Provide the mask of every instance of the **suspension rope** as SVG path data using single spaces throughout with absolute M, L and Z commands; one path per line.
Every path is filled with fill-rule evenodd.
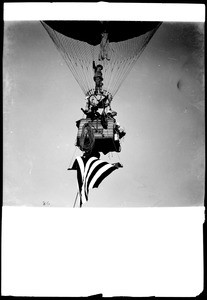
M 78 148 L 76 145 L 70 161 L 69 166 L 70 168 L 71 166 L 73 161 Z
M 77 192 L 73 206 L 73 209 L 75 207 L 77 200 L 77 199 L 79 192 Z
M 65 47 L 63 47 L 61 42 L 59 38 L 57 37 L 58 45 L 61 50 L 62 50 L 61 52 L 63 55 L 63 57 L 72 73 L 74 76 L 77 82 L 80 86 L 84 93 L 85 93 L 86 88 L 84 85 L 84 81 L 81 77 L 82 75 L 82 73 L 78 72 L 77 66 L 79 65 L 72 59 L 73 57 L 73 55 L 72 55 L 74 51 L 73 48 L 73 43 L 71 43 L 71 53 L 70 51 L 66 51 Z M 66 45 L 68 42 L 64 36 L 61 37 L 63 38 L 61 39 L 66 40 Z M 55 35 L 57 36 L 57 33 L 55 31 Z M 79 79 L 81 78 L 81 80 Z
M 67 53 L 71 53 L 73 58 L 72 63 L 74 60 L 75 65 L 74 66 L 77 71 L 78 75 L 79 82 L 80 80 L 84 87 L 84 94 L 88 90 L 87 77 L 84 73 L 82 68 L 81 70 L 81 65 L 83 65 L 83 58 L 84 58 L 80 48 L 79 45 L 80 42 L 79 41 L 75 42 L 73 41 L 69 43 L 68 38 L 67 41 L 67 47 L 66 49 Z M 80 57 L 78 60 L 77 56 L 77 53 L 80 53 Z M 78 49 L 76 48 L 78 45 Z
M 115 151 L 117 156 L 118 156 L 118 159 L 121 164 L 122 164 L 120 156 L 118 151 Z M 117 148 L 113 139 L 114 148 L 117 150 Z
M 54 41 L 57 48 L 63 57 L 67 65 L 74 76 L 77 82 L 80 86 L 84 93 L 86 93 L 87 88 L 84 84 L 84 79 L 82 76 L 82 72 L 79 71 L 77 67 L 78 67 L 78 65 L 74 58 L 73 54 L 75 50 L 72 42 L 70 45 L 72 47 L 69 49 L 73 51 L 66 51 L 65 47 L 63 47 L 62 42 L 60 39 L 60 36 L 64 42 L 65 41 L 66 46 L 68 43 L 65 36 L 61 35 L 53 30 L 50 30 L 50 28 L 48 28 L 50 34 L 53 38 L 53 42 Z
M 102 72 L 104 80 L 102 88 L 112 95 L 112 98 L 116 94 L 124 80 L 143 51 L 157 29 L 154 29 L 140 36 L 119 42 L 110 42 L 108 52 L 110 60 L 104 59 L 100 61 L 98 60 L 100 52 L 100 45 L 94 46 L 90 45 L 86 42 L 80 41 L 64 35 L 50 28 L 46 23 L 42 22 L 42 23 L 66 62 L 68 66 L 85 95 L 91 90 L 93 89 L 95 84 L 93 79 L 94 71 L 92 65 L 93 60 L 97 64 L 102 64 L 103 68 Z

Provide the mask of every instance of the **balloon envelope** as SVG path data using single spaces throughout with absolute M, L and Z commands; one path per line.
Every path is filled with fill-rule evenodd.
M 83 41 L 95 46 L 101 43 L 101 35 L 105 30 L 109 34 L 108 36 L 110 42 L 117 42 L 125 40 L 145 34 L 145 33 L 158 27 L 162 22 L 156 22 L 134 21 L 102 21 L 104 22 L 98 21 L 46 21 L 44 22 L 54 30 L 64 35 L 78 40 Z
M 119 21 L 41 21 L 42 24 L 55 44 L 85 95 L 93 94 L 95 89 L 93 64 L 101 64 L 103 68 L 102 72 L 103 84 L 102 93 L 109 94 L 113 97 L 119 89 L 122 83 L 160 25 L 161 22 L 120 21 Z M 102 34 L 106 31 L 107 35 Z M 104 36 L 108 37 L 104 40 Z

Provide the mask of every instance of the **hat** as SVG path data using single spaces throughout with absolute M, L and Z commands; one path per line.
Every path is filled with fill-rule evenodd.
M 116 116 L 117 114 L 117 112 L 113 111 L 111 111 L 112 116 Z
M 103 66 L 99 64 L 97 65 L 97 69 L 98 67 L 102 69 L 103 69 Z

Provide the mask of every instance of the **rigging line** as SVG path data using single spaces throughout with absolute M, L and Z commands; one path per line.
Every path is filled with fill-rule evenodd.
M 66 61 L 66 62 L 68 66 L 75 78 L 77 82 L 81 88 L 84 94 L 85 94 L 85 90 L 86 90 L 84 86 L 85 85 L 81 83 L 83 82 L 81 82 L 79 77 L 80 77 L 79 73 L 77 72 L 77 68 L 72 62 L 68 54 L 66 53 L 67 60 Z
M 133 55 L 131 54 L 129 55 L 127 55 L 129 56 L 125 58 L 123 57 L 122 56 L 119 63 L 124 65 L 123 66 L 121 73 L 120 71 L 120 76 L 121 76 L 125 69 L 128 64 L 128 63 L 132 58 L 133 60 L 134 53 Z M 128 52 L 128 47 L 129 49 L 128 44 L 127 42 L 125 47 L 127 48 L 127 54 Z M 123 44 L 122 47 L 123 49 Z
M 138 52 L 131 61 L 130 63 L 123 74 L 122 80 L 121 78 L 119 85 L 115 88 L 117 88 L 117 92 L 118 90 L 126 77 L 131 70 L 134 64 L 138 59 L 142 53 L 146 46 L 149 40 L 151 35 L 146 35 L 148 36 L 143 39 L 144 40 L 144 44 L 143 45 L 138 51 Z
M 110 76 L 110 68 L 113 64 L 113 59 L 110 59 L 110 61 L 105 62 L 104 75 L 106 78 L 109 74 Z
M 74 58 L 75 62 L 72 62 L 74 68 L 77 75 L 79 85 L 83 87 L 82 88 L 84 92 L 85 95 L 87 89 L 87 85 L 85 81 L 85 78 L 83 76 L 83 72 L 81 70 L 80 66 L 80 62 Z
M 85 94 L 88 88 L 87 87 L 87 83 L 85 78 L 84 75 L 83 69 L 81 65 L 80 66 L 80 62 L 78 62 L 76 66 L 76 69 L 79 75 L 79 81 L 80 79 L 79 83 L 80 81 L 83 87 L 84 85 L 84 94 Z
M 70 161 L 69 165 L 71 168 L 72 162 L 73 160 L 76 152 L 78 148 L 76 145 L 72 156 Z
M 109 89 L 110 87 L 110 83 L 112 79 L 111 76 L 113 75 L 113 71 L 114 67 L 117 63 L 117 57 L 116 57 L 114 49 L 112 49 L 113 44 L 112 43 L 111 48 L 113 51 L 113 52 L 110 57 L 110 60 L 106 62 L 107 67 L 106 74 L 106 75 L 108 79 L 106 84 Z
M 116 82 L 114 84 L 114 92 L 115 94 L 118 90 L 123 81 L 128 73 L 128 72 L 131 68 L 131 63 L 132 65 L 135 59 L 135 58 L 133 57 L 137 55 L 135 53 L 131 53 L 130 56 L 129 56 L 125 59 L 122 58 L 119 63 L 121 65 L 117 68 L 120 69 L 119 74 L 120 75 L 116 78 Z M 126 48 L 125 52 L 126 50 L 127 54 L 134 46 L 134 41 L 133 39 L 125 43 L 125 48 L 123 44 L 124 43 L 117 45 L 117 50 L 119 53 L 118 49 L 122 49 L 121 50 Z M 123 66 L 121 70 L 121 67 L 120 67 L 123 62 L 124 64 Z M 122 50 L 121 52 L 123 52 Z M 129 47 L 130 46 L 132 47 Z
M 99 60 L 100 49 L 100 45 L 96 45 L 98 46 L 94 46 L 94 48 L 96 52 L 96 58 L 97 56 L 96 62 L 97 60 L 96 65 L 101 64 L 103 68 L 102 72 L 103 80 L 103 85 L 102 89 L 105 90 L 103 89 L 107 89 L 107 83 L 106 85 L 107 79 L 107 75 L 106 77 L 107 71 L 108 60 L 107 62 L 106 59 L 103 59 Z
M 121 77 L 122 72 L 123 72 L 126 65 L 126 61 L 124 65 L 121 65 L 120 62 L 115 65 L 113 71 L 111 79 L 112 77 L 112 79 L 110 83 L 110 89 L 112 89 L 113 95 L 115 95 L 116 89 L 116 87 Z
M 85 46 L 84 51 L 85 49 L 85 51 L 83 55 L 86 56 L 87 53 L 87 64 L 85 64 L 84 73 L 87 83 L 88 89 L 89 90 L 91 86 L 91 78 L 89 76 L 89 70 L 92 66 L 92 62 L 90 56 L 89 57 L 90 52 L 89 54 L 90 49 L 88 45 L 86 43 Z
M 90 47 L 92 58 L 93 62 L 95 60 L 94 57 L 95 48 L 92 46 L 90 46 Z
M 75 66 L 76 64 L 74 56 L 73 43 L 72 39 L 69 45 L 68 42 L 64 36 L 63 35 L 62 38 L 64 45 L 63 45 L 67 59 L 71 64 L 71 65 L 73 68 L 73 74 L 77 77 L 75 78 L 79 78 L 79 75 Z M 72 54 L 69 54 L 70 53 Z
M 85 94 L 85 92 L 87 88 L 85 84 L 84 85 L 84 80 L 82 77 L 82 73 L 77 67 L 77 60 L 78 62 L 77 55 L 77 49 L 75 49 L 75 44 L 74 46 L 75 41 L 72 41 L 74 40 L 67 37 L 67 40 L 66 37 L 62 36 L 64 46 L 63 46 L 65 54 L 67 58 L 66 62 L 69 67 L 74 76 L 75 76 L 76 80 Z M 68 60 L 70 63 L 69 65 Z M 71 70 L 71 68 L 72 67 L 73 69 Z M 71 55 L 68 54 L 71 53 Z
M 110 91 L 113 96 L 114 96 L 113 90 L 114 84 L 114 83 L 116 76 L 118 76 L 117 72 L 116 74 L 117 67 L 118 66 L 114 63 L 113 67 L 112 67 L 108 82 L 107 86 L 109 91 Z
M 84 66 L 86 67 L 82 66 L 82 67 L 85 78 L 87 85 L 87 92 L 91 87 L 89 73 L 89 66 L 87 65 Z
M 118 152 L 116 152 L 116 153 L 118 157 L 119 162 L 123 165 L 123 164 L 121 160 L 120 156 Z
M 118 151 L 116 151 L 115 151 L 118 157 L 119 162 L 122 164 Z M 117 150 L 117 148 L 115 144 L 114 139 L 113 140 L 114 148 Z
M 106 67 L 105 66 L 104 79 L 104 89 L 106 89 L 109 93 L 110 91 L 110 84 L 113 79 L 112 74 L 113 76 L 113 71 L 115 62 L 114 62 L 112 58 L 109 63 L 108 61 L 105 65 Z
M 142 50 L 142 46 L 141 48 L 142 43 L 144 43 L 144 49 L 146 45 L 146 36 L 140 39 L 140 37 L 131 39 L 125 42 L 118 43 L 114 45 L 115 49 L 114 50 L 118 53 L 127 54 L 128 58 L 125 60 L 125 64 L 119 74 L 119 78 L 116 81 L 114 88 L 114 93 L 116 93 L 120 87 L 132 67 L 134 62 L 135 62 L 139 55 Z M 131 61 L 127 66 L 127 62 L 130 61 L 131 59 Z M 118 84 L 119 80 L 121 82 Z
M 55 31 L 52 29 L 47 25 L 43 23 L 44 25 L 44 27 L 52 40 L 54 42 L 55 46 L 59 53 L 60 51 L 61 55 L 63 58 L 64 60 L 64 54 L 62 48 L 61 48 L 59 43 L 58 40 L 58 39 L 55 35 Z
M 132 62 L 125 71 L 119 83 L 118 85 L 117 83 L 116 90 L 113 92 L 116 94 L 123 82 L 126 78 L 128 74 L 131 70 L 133 66 L 133 62 Z
M 42 22 L 43 25 L 46 30 L 54 43 L 58 51 L 59 52 L 69 68 L 74 75 L 75 78 L 77 82 L 81 87 L 84 93 L 83 87 L 80 84 L 77 78 L 77 75 L 74 69 L 73 70 L 73 65 L 70 58 L 67 54 L 60 40 L 60 38 L 58 38 L 56 31 L 52 29 L 46 24 L 45 24 Z M 68 63 L 68 59 L 70 61 L 71 65 Z
M 118 79 L 114 85 L 114 94 L 116 94 L 123 82 L 126 78 L 131 69 L 132 69 L 135 59 L 134 59 L 127 65 L 128 62 L 126 62 L 125 67 L 125 69 L 123 69 L 119 77 L 119 81 Z
M 138 59 L 145 48 L 147 44 L 149 39 L 148 38 L 148 34 L 147 37 L 146 37 L 139 42 L 142 44 L 144 39 L 144 43 L 143 45 L 139 50 L 138 48 L 136 52 L 138 52 L 133 58 L 128 66 L 125 70 L 122 75 L 122 77 L 119 84 L 118 85 L 117 87 L 116 85 L 116 89 L 115 93 L 117 92 L 124 80 L 128 74 L 131 70 L 133 66 L 137 59 Z
M 67 38 L 66 43 L 68 47 L 71 51 L 73 56 L 72 56 L 73 58 L 72 63 L 74 67 L 76 73 L 79 81 L 80 86 L 81 84 L 84 90 L 84 95 L 87 89 L 87 85 L 85 81 L 85 78 L 83 77 L 83 73 L 80 69 L 79 65 L 80 61 L 77 56 L 77 49 L 75 41 L 71 41 L 70 45 L 69 42 L 69 38 L 68 40 Z
M 83 64 L 87 62 L 84 60 L 86 56 L 85 44 L 83 43 L 82 42 L 82 46 L 81 48 L 80 43 L 81 42 L 77 41 L 76 46 L 76 54 L 77 60 L 79 63 L 77 66 L 78 69 L 83 82 L 84 82 L 84 83 L 86 90 L 87 91 L 89 87 L 87 80 L 87 75 L 86 77 L 84 66 Z M 78 58 L 77 54 L 78 52 L 79 56 Z M 84 49 L 84 50 L 82 49 L 83 47 Z
M 62 44 L 63 51 L 64 49 L 64 54 L 65 60 L 68 66 L 75 78 L 78 83 L 79 84 L 80 84 L 78 79 L 79 75 L 77 72 L 77 70 L 74 65 L 73 63 L 72 56 L 67 53 L 69 52 L 65 50 L 66 46 L 63 46 Z
M 102 74 L 103 72 L 103 89 L 109 90 L 108 89 L 108 83 L 110 75 L 110 70 L 111 64 L 112 62 L 110 58 L 109 62 L 107 59 L 103 59 L 98 63 L 101 63 L 103 67 Z
M 76 195 L 75 200 L 73 205 L 73 209 L 75 207 L 77 200 L 77 199 L 79 192 L 77 192 Z
M 113 82 L 113 73 L 116 62 L 112 60 L 110 64 L 110 65 L 109 69 L 108 67 L 105 73 L 106 79 L 107 77 L 106 83 L 105 85 L 107 90 L 110 91 L 111 82 Z
M 89 76 L 89 72 L 91 72 L 92 64 L 90 52 L 91 54 L 93 47 L 86 43 L 82 44 L 84 45 L 83 49 L 81 53 L 83 62 L 85 58 L 86 58 L 84 66 L 86 67 L 82 69 L 85 77 L 85 79 L 87 83 L 87 90 L 89 90 L 92 85 L 93 87 L 93 82 L 91 81 L 91 77 Z
M 84 65 L 82 65 L 83 74 L 85 78 L 85 80 L 87 84 L 87 92 L 93 85 L 93 80 L 92 82 L 90 75 L 89 77 L 89 73 L 91 73 L 92 63 L 90 55 L 91 50 L 90 49 L 90 45 L 87 45 L 87 43 L 85 43 L 83 51 L 82 56 L 88 60 L 86 62 L 86 59 Z
M 122 76 L 122 74 L 125 74 L 125 70 L 127 66 L 130 57 L 125 59 L 124 60 L 123 53 L 118 61 L 114 57 L 114 62 L 113 67 L 111 73 L 111 78 L 109 83 L 109 87 L 111 90 L 111 84 L 113 87 L 112 86 L 113 95 L 115 95 L 116 91 L 116 86 L 120 86 L 118 84 L 119 80 L 121 80 Z M 127 52 L 122 49 L 125 49 L 126 47 L 126 42 L 123 46 L 123 42 L 119 43 L 114 43 L 113 47 L 113 51 L 116 55 L 120 55 L 118 54 L 121 53 Z
M 94 87 L 95 83 L 93 79 L 94 75 L 94 71 L 92 66 L 92 62 L 90 62 L 88 72 L 88 74 L 90 82 L 90 87 Z
M 124 74 L 128 64 L 128 60 L 126 60 L 126 62 L 125 60 L 123 64 L 123 62 L 120 63 L 119 61 L 119 65 L 117 64 L 115 72 L 114 70 L 115 75 L 117 72 L 117 76 L 113 76 L 113 93 L 115 94 L 117 90 L 117 87 L 122 78 L 122 74 Z
M 54 33 L 56 36 L 56 41 L 59 46 L 62 55 L 67 65 L 71 71 L 75 78 L 77 82 L 80 86 L 84 93 L 84 87 L 80 82 L 78 79 L 79 75 L 77 72 L 76 68 L 74 67 L 72 59 L 69 55 L 65 48 L 67 48 L 67 43 L 64 39 L 64 36 L 62 36 L 62 41 L 60 41 L 61 35 L 59 39 L 55 31 Z M 63 44 L 64 42 L 64 46 Z

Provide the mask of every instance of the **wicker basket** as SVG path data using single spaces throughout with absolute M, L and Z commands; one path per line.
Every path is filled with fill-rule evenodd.
M 115 121 L 112 119 L 107 119 L 107 129 L 103 128 L 102 124 L 100 119 L 91 120 L 90 118 L 85 118 L 87 119 L 81 119 L 79 125 L 77 136 L 77 142 L 76 144 L 79 148 L 80 144 L 80 139 L 82 132 L 83 126 L 88 123 L 92 128 L 95 140 L 94 149 L 95 150 L 99 152 L 103 152 L 105 154 L 109 152 L 120 152 L 121 150 L 119 141 L 115 141 L 114 139 L 114 135 Z

